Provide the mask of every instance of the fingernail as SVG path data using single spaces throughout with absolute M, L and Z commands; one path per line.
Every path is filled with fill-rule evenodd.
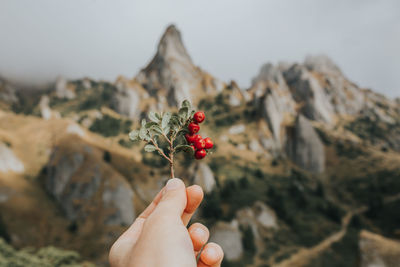
M 177 189 L 180 185 L 180 180 L 177 178 L 172 178 L 174 179 L 170 179 L 167 183 L 165 187 L 165 191 L 169 191 Z
M 201 228 L 195 228 L 192 233 L 199 237 L 207 236 L 206 235 L 205 229 L 204 231 L 202 228 Z
M 209 258 L 216 259 L 218 257 L 217 253 L 218 253 L 216 249 L 213 247 L 208 247 L 206 253 Z

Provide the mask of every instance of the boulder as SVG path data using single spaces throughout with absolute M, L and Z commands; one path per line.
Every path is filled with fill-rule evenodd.
M 322 173 L 325 169 L 325 155 L 324 146 L 309 120 L 300 114 L 297 118 L 294 126 L 288 130 L 288 134 L 287 141 L 285 147 L 286 153 L 289 158 L 296 164 L 300 167 L 313 173 Z
M 121 175 L 103 160 L 103 152 L 86 144 L 75 135 L 60 141 L 60 143 L 54 148 L 47 167 L 47 176 L 45 180 L 45 184 L 46 188 L 63 210 L 67 218 L 72 221 L 82 222 L 88 219 L 97 219 L 109 225 L 129 225 L 135 219 L 135 212 L 133 204 L 133 191 L 122 175 Z
M 49 106 L 50 99 L 49 98 L 47 95 L 43 95 L 40 100 L 39 104 L 39 108 L 41 113 L 42 118 L 46 120 L 50 119 L 52 115 L 52 112 Z
M 253 207 L 254 216 L 259 225 L 266 228 L 278 228 L 277 219 L 277 217 L 275 213 L 272 209 L 262 202 L 260 201 L 256 201 Z
M 228 131 L 229 133 L 230 134 L 235 135 L 240 134 L 244 132 L 245 132 L 246 128 L 244 124 L 237 124 L 239 125 L 234 125 L 230 127 Z
M 65 98 L 70 100 L 75 98 L 76 96 L 73 86 L 69 84 L 67 80 L 66 79 L 62 77 L 58 77 L 56 81 L 55 88 L 56 92 L 56 96 L 59 98 Z
M 211 228 L 210 233 L 210 241 L 219 244 L 222 248 L 224 252 L 224 256 L 226 260 L 233 261 L 240 259 L 242 257 L 243 253 L 242 235 L 239 229 L 237 221 L 233 221 L 230 223 L 219 221 Z
M 85 135 L 85 131 L 77 124 L 73 123 L 69 125 L 68 125 L 67 129 L 67 133 L 75 134 L 81 137 L 84 137 Z
M 23 162 L 15 155 L 12 149 L 5 144 L 1 142 L 0 143 L 0 172 L 6 173 L 10 171 L 18 173 L 23 173 L 25 169 Z
M 134 81 L 119 77 L 116 82 L 117 91 L 114 93 L 111 105 L 114 110 L 120 114 L 127 116 L 132 119 L 136 119 L 139 120 L 141 113 L 144 109 L 144 100 L 149 98 L 149 94 L 143 89 L 141 85 Z
M 196 163 L 191 167 L 190 172 L 191 174 L 192 172 L 192 179 L 193 183 L 198 185 L 202 187 L 203 191 L 206 193 L 210 193 L 214 188 L 216 184 L 215 178 L 213 173 L 209 166 L 205 163 Z

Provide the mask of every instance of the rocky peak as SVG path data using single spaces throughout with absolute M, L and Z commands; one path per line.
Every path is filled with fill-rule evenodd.
M 217 90 L 222 88 L 223 84 L 193 64 L 192 60 L 183 44 L 181 35 L 178 29 L 173 24 L 167 28 L 160 41 L 156 54 L 147 67 L 141 70 L 137 76 L 136 79 L 149 93 L 153 97 L 157 98 L 157 102 L 166 102 L 171 106 L 176 106 L 181 103 L 184 99 L 188 99 L 193 103 L 206 94 L 212 93 Z
M 304 62 L 304 66 L 309 70 L 330 75 L 343 75 L 340 69 L 339 68 L 328 56 L 322 54 L 320 55 L 311 55 L 307 56 Z
M 183 43 L 180 31 L 176 27 L 175 25 L 168 26 L 159 43 L 157 53 L 154 59 L 163 59 L 168 62 L 170 60 L 178 60 L 186 64 L 193 64 L 191 59 Z

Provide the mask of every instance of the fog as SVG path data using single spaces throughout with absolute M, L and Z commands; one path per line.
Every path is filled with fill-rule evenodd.
M 195 64 L 221 79 L 227 81 L 234 78 L 245 89 L 264 63 L 283 61 L 302 61 L 307 54 L 328 54 L 349 78 L 361 86 L 370 88 L 390 96 L 400 96 L 400 80 L 397 76 L 400 72 L 400 1 L 348 0 L 331 1 L 313 0 L 298 1 L 272 0 L 204 0 L 200 1 L 176 0 L 144 0 L 140 1 L 126 0 L 0 0 L 0 76 L 29 85 L 39 85 L 54 80 L 59 74 L 71 79 L 85 77 L 114 81 L 118 75 L 132 77 L 149 62 L 155 51 L 157 43 L 167 25 L 175 23 L 182 33 L 184 42 Z

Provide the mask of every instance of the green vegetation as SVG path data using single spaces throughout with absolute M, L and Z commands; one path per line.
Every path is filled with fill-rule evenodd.
M 400 151 L 400 118 L 394 124 L 390 124 L 386 123 L 376 116 L 372 118 L 367 116 L 361 117 L 350 123 L 345 128 L 353 132 L 362 139 L 370 141 L 373 144 L 383 143 L 391 147 L 395 150 Z
M 132 125 L 132 121 L 130 120 L 124 120 L 115 118 L 110 116 L 106 114 L 100 119 L 96 119 L 93 123 L 89 129 L 90 130 L 94 132 L 98 133 L 106 137 L 116 136 L 120 134 L 121 133 L 129 133 L 130 130 Z
M 29 266 L 34 267 L 90 267 L 95 265 L 87 262 L 82 262 L 78 253 L 73 251 L 62 250 L 52 247 L 48 247 L 42 248 L 37 251 L 33 249 L 25 249 L 18 251 L 13 248 L 9 245 L 2 239 L 0 239 L 0 266 L 21 267 Z
M 312 267 L 351 267 L 358 266 L 358 239 L 359 231 L 354 228 L 349 228 L 346 234 L 343 239 L 338 242 L 333 244 L 329 249 L 325 251 L 317 258 L 311 261 L 307 266 Z

